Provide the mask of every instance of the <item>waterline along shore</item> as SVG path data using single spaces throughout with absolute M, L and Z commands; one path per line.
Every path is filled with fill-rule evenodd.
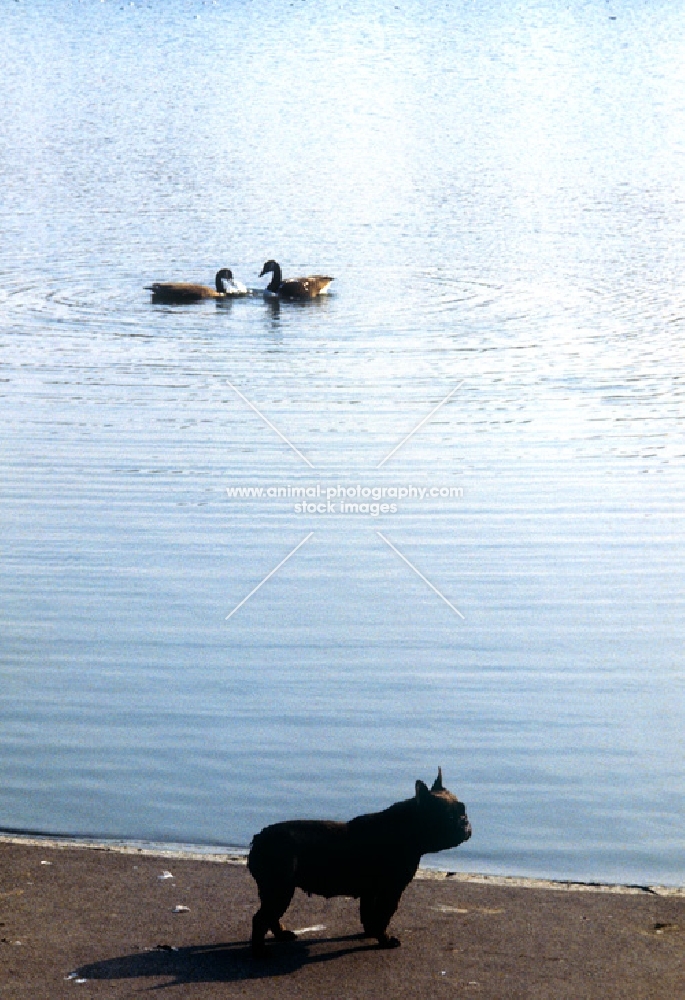
M 0 832 L 0 849 L 5 845 L 45 847 L 58 850 L 73 849 L 85 849 L 173 860 L 192 860 L 241 865 L 247 865 L 247 849 L 193 844 L 184 844 L 41 834 L 6 833 Z M 629 894 L 651 893 L 663 896 L 685 896 L 685 887 L 550 879 L 465 872 L 421 865 L 415 877 L 420 880 L 438 880 L 447 879 L 480 884 L 543 889 Z
M 82 840 L 0 834 L 0 996 L 18 999 L 121 996 L 164 987 L 166 997 L 272 997 L 276 988 L 282 997 L 402 997 L 471 996 L 490 998 L 618 998 L 670 1000 L 685 993 L 682 957 L 685 937 L 685 888 L 569 883 L 421 870 L 404 894 L 390 928 L 402 941 L 402 948 L 385 953 L 360 935 L 357 901 L 341 898 L 327 900 L 297 892 L 284 920 L 299 936 L 293 944 L 269 944 L 269 959 L 255 963 L 248 950 L 251 918 L 257 906 L 256 888 L 241 853 L 183 846 Z

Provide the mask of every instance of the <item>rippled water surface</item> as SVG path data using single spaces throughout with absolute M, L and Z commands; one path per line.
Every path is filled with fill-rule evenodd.
M 448 868 L 561 877 L 683 883 L 683 750 L 685 214 L 684 11 L 665 3 L 309 3 L 170 0 L 167 4 L 22 0 L 5 7 L 0 81 L 6 117 L 0 163 L 0 405 L 2 650 L 0 696 L 0 828 L 242 845 L 265 823 L 292 816 L 348 817 L 409 796 L 442 765 L 446 784 L 466 801 L 475 833 L 468 844 L 439 858 Z M 144 287 L 154 280 L 212 281 L 222 265 L 257 292 L 241 300 L 181 307 L 153 306 Z M 331 294 L 305 305 L 264 301 L 258 272 L 271 256 L 290 274 L 331 273 Z M 229 496 L 228 491 L 262 488 L 263 496 Z

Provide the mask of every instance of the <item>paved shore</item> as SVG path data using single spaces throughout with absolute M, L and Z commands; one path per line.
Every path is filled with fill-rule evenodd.
M 247 948 L 251 918 L 257 904 L 256 888 L 241 858 L 79 846 L 59 841 L 0 837 L 0 999 L 51 1000 L 79 997 L 134 997 L 162 988 L 164 998 L 222 998 L 323 1000 L 468 998 L 570 1000 L 678 1000 L 685 997 L 685 889 L 586 886 L 422 872 L 406 890 L 391 926 L 403 947 L 383 952 L 361 936 L 357 902 L 342 898 L 328 900 L 297 894 L 286 916 L 287 925 L 301 933 L 293 944 L 269 944 L 270 959 L 254 963 Z

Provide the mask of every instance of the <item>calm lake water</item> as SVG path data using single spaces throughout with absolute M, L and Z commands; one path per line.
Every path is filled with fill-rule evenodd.
M 446 785 L 465 799 L 475 833 L 468 845 L 428 860 L 456 870 L 682 884 L 685 408 L 685 121 L 682 7 L 659 2 L 363 3 L 170 0 L 166 3 L 23 0 L 5 6 L 0 83 L 5 108 L 0 169 L 0 402 L 2 658 L 0 672 L 0 828 L 241 846 L 265 823 L 296 816 L 346 818 L 412 795 L 416 778 L 431 782 L 441 764 Z M 209 282 L 223 265 L 253 289 L 270 256 L 289 274 L 332 274 L 331 295 L 304 305 L 267 303 L 259 292 L 242 300 L 177 307 L 152 306 L 145 284 L 174 279 Z M 318 488 L 303 514 L 293 490 Z M 236 606 L 289 557 L 237 611 Z

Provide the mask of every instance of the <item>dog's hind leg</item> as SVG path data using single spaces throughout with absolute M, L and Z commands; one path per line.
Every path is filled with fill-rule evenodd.
M 265 947 L 264 940 L 268 927 L 268 918 L 262 907 L 254 914 L 252 922 L 252 927 L 251 948 L 253 956 L 259 958 L 264 957 L 265 953 Z
M 281 886 L 275 892 L 272 887 L 268 890 L 260 888 L 261 907 L 254 915 L 252 925 L 252 953 L 257 957 L 263 957 L 265 950 L 264 940 L 267 930 L 271 930 L 275 938 L 280 941 L 293 940 L 296 936 L 293 932 L 288 930 L 281 924 L 280 919 L 287 909 L 292 899 L 294 892 L 294 886 Z

